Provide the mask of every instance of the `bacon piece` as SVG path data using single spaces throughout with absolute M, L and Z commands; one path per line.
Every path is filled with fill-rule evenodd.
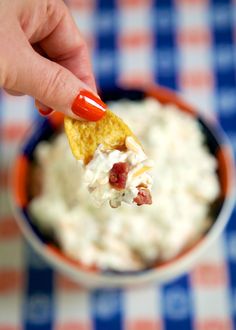
M 126 185 L 127 178 L 129 170 L 129 164 L 125 162 L 118 162 L 120 163 L 115 163 L 110 171 L 109 178 L 109 182 L 112 187 L 118 190 L 125 189 Z
M 142 187 L 138 187 L 138 191 L 139 190 L 138 194 L 134 199 L 133 201 L 139 206 L 145 204 L 152 204 L 152 197 L 150 192 L 149 189 Z

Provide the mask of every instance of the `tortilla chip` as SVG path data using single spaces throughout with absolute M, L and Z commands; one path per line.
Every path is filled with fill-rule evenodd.
M 140 144 L 136 137 L 125 123 L 117 116 L 109 110 L 107 110 L 105 116 L 100 120 L 96 122 L 80 121 L 67 117 L 66 117 L 64 121 L 65 131 L 67 135 L 72 152 L 76 159 L 81 160 L 86 164 L 92 159 L 93 155 L 99 144 L 103 144 L 106 150 L 112 150 L 117 149 L 122 150 L 126 149 L 125 144 L 125 140 L 127 136 L 131 136 Z

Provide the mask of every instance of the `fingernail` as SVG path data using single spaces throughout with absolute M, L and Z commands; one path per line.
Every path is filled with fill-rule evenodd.
M 51 114 L 53 111 L 53 109 L 47 108 L 44 109 L 40 108 L 39 110 L 38 108 L 39 113 L 43 116 L 47 116 Z
M 86 90 L 82 90 L 77 96 L 74 101 L 71 108 L 73 113 L 78 116 L 84 119 L 91 121 L 97 121 L 101 119 L 105 114 L 107 107 L 105 103 L 101 101 L 101 99 L 97 97 L 93 94 L 90 92 Z

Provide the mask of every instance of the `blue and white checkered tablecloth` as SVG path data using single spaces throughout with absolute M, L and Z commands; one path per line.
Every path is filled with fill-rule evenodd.
M 2 91 L 0 95 L 0 134 L 1 138 L 0 181 L 0 330 L 32 330 L 36 329 L 77 330 L 169 330 L 173 329 L 220 330 L 236 329 L 236 210 L 224 233 L 207 252 L 191 272 L 164 286 L 153 284 L 146 286 L 124 290 L 116 289 L 102 289 L 89 292 L 55 271 L 35 254 L 24 241 L 13 219 L 6 194 L 7 186 L 6 177 L 8 162 L 16 147 L 17 142 L 25 130 L 38 115 L 33 106 L 33 101 L 27 97 L 17 98 L 7 95 Z M 114 85 L 138 86 L 144 82 L 155 81 L 159 84 L 181 91 L 186 99 L 202 111 L 217 116 L 231 140 L 236 154 L 236 2 L 223 0 L 97 0 L 67 0 L 77 23 L 89 44 L 93 57 L 94 68 L 99 88 L 105 89 Z

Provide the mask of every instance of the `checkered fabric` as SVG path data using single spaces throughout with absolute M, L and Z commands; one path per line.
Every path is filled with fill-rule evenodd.
M 18 98 L 7 95 L 2 91 L 0 95 L 0 134 L 1 138 L 0 183 L 0 330 L 40 329 L 73 330 L 119 330 L 159 330 L 170 329 L 225 330 L 236 329 L 236 210 L 224 233 L 207 252 L 191 272 L 164 286 L 155 284 L 127 290 L 113 289 L 101 289 L 89 292 L 55 271 L 35 254 L 25 242 L 12 216 L 7 195 L 7 173 L 10 160 L 16 149 L 19 140 L 27 128 L 38 116 L 31 99 L 27 97 Z M 155 81 L 159 84 L 181 91 L 187 100 L 209 116 L 217 116 L 231 140 L 236 151 L 236 52 L 235 44 L 236 32 L 236 3 L 224 0 L 116 0 L 68 0 L 67 2 L 79 27 L 84 35 L 91 49 L 98 86 L 102 89 L 115 85 L 138 86 L 144 82 Z

